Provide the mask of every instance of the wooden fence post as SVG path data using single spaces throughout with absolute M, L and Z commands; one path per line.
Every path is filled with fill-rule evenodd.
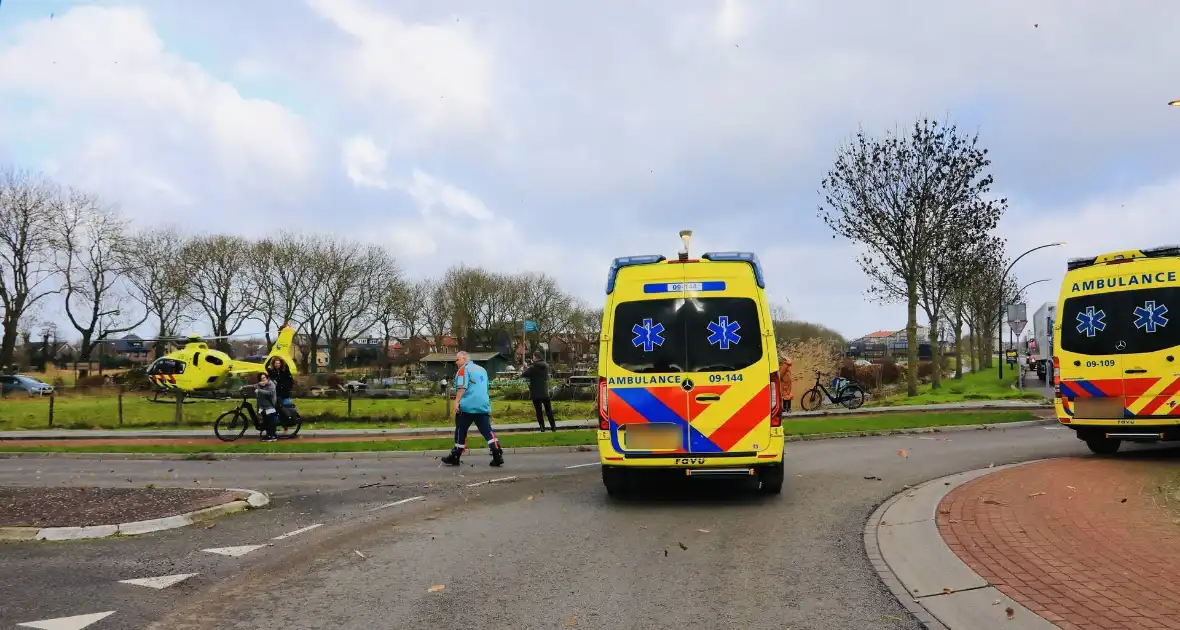
M 184 394 L 180 393 L 176 395 L 175 412 L 175 423 L 180 426 L 183 422 L 183 404 Z
M 351 388 L 348 391 L 348 408 L 347 413 L 348 417 L 352 417 L 353 395 Z
M 118 423 L 121 427 L 124 423 L 123 404 L 123 387 L 120 385 L 118 393 Z
M 56 393 L 51 391 L 50 395 L 49 410 L 49 419 L 48 424 L 49 428 L 53 428 L 54 418 L 54 410 Z

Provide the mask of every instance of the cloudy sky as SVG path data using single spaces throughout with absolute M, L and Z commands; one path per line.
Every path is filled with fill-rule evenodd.
M 873 134 L 908 124 L 921 114 L 944 116 L 980 135 L 995 159 L 996 191 L 1011 201 L 1002 229 L 1014 253 L 1060 239 L 1069 245 L 1031 254 L 1015 268 L 1020 280 L 1052 279 L 1033 290 L 1032 304 L 1055 299 L 1067 257 L 1180 242 L 1180 111 L 1165 104 L 1180 95 L 1179 3 L 1157 1 L 992 0 L 981 4 L 931 0 L 698 0 L 555 2 L 532 0 L 124 0 L 120 1 L 0 0 L 0 161 L 35 168 L 103 194 L 139 225 L 174 223 L 195 230 L 258 235 L 284 228 L 331 232 L 389 245 L 412 276 L 438 273 L 457 261 L 504 270 L 545 270 L 593 304 L 601 301 L 605 270 L 614 255 L 675 252 L 681 227 L 695 230 L 695 249 L 752 249 L 764 260 L 772 300 L 786 304 L 795 317 L 826 323 L 848 336 L 904 326 L 904 307 L 867 304 L 853 244 L 834 238 L 817 216 L 819 184 L 839 144 L 862 125 Z

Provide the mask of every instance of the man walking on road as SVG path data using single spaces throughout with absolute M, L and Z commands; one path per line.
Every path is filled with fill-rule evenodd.
M 455 362 L 458 369 L 455 379 L 456 395 L 453 409 L 456 425 L 454 447 L 450 454 L 441 459 L 444 464 L 455 466 L 460 465 L 460 459 L 466 450 L 466 439 L 469 428 L 473 422 L 487 442 L 492 455 L 491 466 L 501 466 L 504 462 L 502 448 L 492 429 L 490 416 L 491 412 L 488 377 L 486 370 L 470 361 L 467 352 L 461 351 L 456 356 Z
M 522 377 L 527 378 L 529 382 L 530 395 L 536 414 L 536 419 L 541 431 L 545 430 L 544 418 L 541 413 L 543 409 L 553 432 L 557 430 L 552 408 L 549 387 L 549 367 L 546 362 L 534 355 L 530 364 L 522 373 Z

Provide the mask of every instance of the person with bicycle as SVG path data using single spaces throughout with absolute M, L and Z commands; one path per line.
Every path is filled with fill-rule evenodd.
M 269 379 L 265 372 L 259 375 L 259 382 L 255 385 L 255 390 L 258 412 L 262 420 L 264 431 L 263 442 L 274 442 L 278 440 L 277 432 L 278 416 L 277 408 L 278 400 L 276 393 L 276 384 Z
M 784 355 L 780 361 L 778 373 L 783 410 L 786 414 L 792 412 L 793 388 L 792 361 L 789 357 Z
M 281 357 L 274 357 L 271 362 L 267 364 L 266 371 L 268 378 L 274 385 L 279 412 L 289 422 L 296 413 L 291 397 L 294 385 L 294 380 L 289 367 Z

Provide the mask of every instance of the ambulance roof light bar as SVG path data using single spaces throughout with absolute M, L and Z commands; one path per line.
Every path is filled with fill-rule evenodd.
M 1070 259 L 1067 263 L 1067 270 L 1079 269 L 1095 265 L 1102 259 L 1106 258 L 1106 264 L 1116 264 L 1128 262 L 1138 258 L 1180 257 L 1180 245 L 1168 245 L 1148 249 L 1127 251 L 1096 256 L 1076 258 Z
M 731 261 L 746 262 L 750 264 L 753 269 L 756 281 L 758 286 L 763 289 L 766 287 L 762 268 L 756 255 L 749 252 L 708 252 L 703 255 L 702 259 L 716 262 L 725 261 Z
M 666 257 L 662 255 L 640 255 L 615 258 L 609 270 L 606 288 L 606 294 L 610 295 L 614 290 L 618 273 L 621 268 L 631 266 L 660 263 L 666 260 Z

